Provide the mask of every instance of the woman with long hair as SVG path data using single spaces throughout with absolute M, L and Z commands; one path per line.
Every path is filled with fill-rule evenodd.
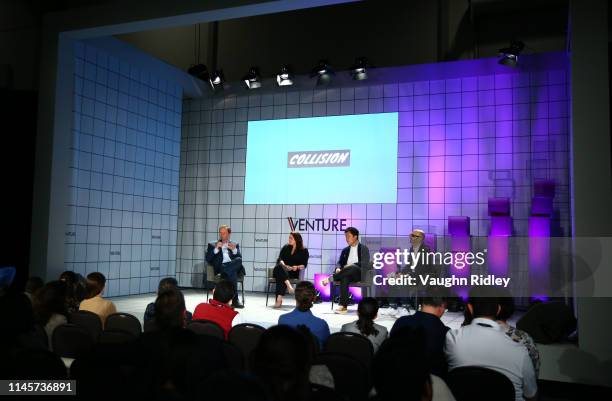
M 33 298 L 33 309 L 36 322 L 43 327 L 47 335 L 49 341 L 48 346 L 51 350 L 53 332 L 57 326 L 67 323 L 67 311 L 65 302 L 66 286 L 64 282 L 58 281 L 51 281 L 36 292 Z
M 379 308 L 377 300 L 371 297 L 366 297 L 361 300 L 358 305 L 358 320 L 343 325 L 340 331 L 357 333 L 365 336 L 371 341 L 375 352 L 376 352 L 381 344 L 388 336 L 388 331 L 384 326 L 374 323 L 374 321 L 377 317 L 378 310 Z
M 300 271 L 306 268 L 309 256 L 308 250 L 304 246 L 302 236 L 297 232 L 290 232 L 288 239 L 288 243 L 282 247 L 275 267 L 272 274 L 276 281 L 276 286 L 275 295 L 276 295 L 274 308 L 281 308 L 283 297 L 287 291 L 292 295 L 295 289 L 291 286 L 290 279 L 298 279 L 300 275 Z

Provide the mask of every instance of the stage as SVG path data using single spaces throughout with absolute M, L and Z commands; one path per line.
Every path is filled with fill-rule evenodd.
M 290 311 L 296 306 L 292 296 L 286 296 L 283 307 L 278 310 L 271 307 L 274 302 L 273 293 L 270 297 L 270 306 L 266 307 L 265 302 L 266 297 L 265 293 L 253 292 L 246 292 L 245 297 L 245 308 L 238 311 L 243 315 L 245 322 L 257 324 L 267 328 L 276 324 L 280 315 Z M 145 309 L 147 304 L 155 301 L 156 293 L 145 294 L 108 298 L 115 303 L 118 311 L 132 314 L 142 322 Z M 312 310 L 315 315 L 326 320 L 332 333 L 340 330 L 342 325 L 357 319 L 357 305 L 350 306 L 348 314 L 342 315 L 333 313 L 330 302 L 324 302 L 313 306 Z M 206 301 L 206 293 L 202 290 L 189 289 L 184 291 L 187 310 L 192 312 L 198 304 Z M 463 320 L 463 312 L 446 312 L 442 317 L 443 323 L 451 328 L 459 328 Z M 396 320 L 395 316 L 388 316 L 392 309 L 387 308 L 379 310 L 379 316 L 376 320 L 377 323 L 386 327 L 390 330 Z M 517 313 L 509 323 L 513 324 L 521 316 Z

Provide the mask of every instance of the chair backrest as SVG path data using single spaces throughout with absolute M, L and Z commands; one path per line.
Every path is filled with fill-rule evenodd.
M 452 369 L 449 373 L 447 379 L 447 383 L 457 401 L 481 401 L 490 400 L 493 398 L 497 401 L 511 401 L 515 400 L 515 390 L 513 385 L 509 378 L 500 372 L 485 368 L 473 366 Z
M 143 331 L 146 333 L 156 331 L 160 330 L 159 329 L 159 327 L 156 322 L 154 318 L 144 322 L 144 324 Z
M 261 336 L 266 329 L 256 324 L 245 323 L 233 326 L 228 335 L 228 341 L 238 347 L 242 352 L 247 365 L 249 360 L 250 354 L 257 344 Z
M 79 311 L 81 310 L 71 313 L 69 318 L 69 322 L 78 326 L 82 328 L 87 331 L 90 335 L 94 342 L 97 342 L 100 335 L 102 331 L 102 322 L 99 316 L 93 312 L 87 311 Z
M 227 365 L 231 369 L 236 371 L 240 371 L 244 370 L 245 366 L 244 356 L 240 348 L 230 342 L 224 341 L 222 345 Z
M 128 343 L 137 339 L 138 337 L 132 333 L 122 330 L 109 330 L 105 329 L 101 334 L 98 341 L 101 344 L 119 344 Z
M 137 337 L 142 333 L 142 327 L 139 320 L 134 316 L 130 314 L 126 313 L 115 313 L 108 316 L 104 326 L 104 330 L 118 330 L 127 332 Z
M 364 366 L 369 367 L 371 366 L 373 355 L 374 353 L 373 346 L 369 339 L 362 335 L 357 333 L 343 332 L 338 332 L 329 336 L 326 342 L 324 351 L 329 352 L 338 353 L 347 355 L 361 362 Z
M 90 352 L 94 345 L 94 341 L 91 335 L 92 334 L 82 327 L 75 324 L 62 324 L 53 331 L 52 337 L 53 351 L 61 357 L 72 358 L 78 358 L 83 356 Z
M 187 329 L 188 329 L 197 334 L 210 336 L 218 338 L 224 341 L 225 337 L 225 333 L 223 329 L 220 325 L 215 322 L 207 320 L 193 320 L 187 325 Z
M 361 362 L 345 354 L 332 352 L 322 352 L 317 355 L 313 361 L 313 365 L 325 365 L 330 371 L 334 379 L 334 387 L 335 391 L 347 399 L 354 400 L 366 400 L 371 387 L 368 370 Z
M 213 265 L 209 263 L 207 263 L 206 268 L 206 281 L 211 282 L 215 282 L 215 274 Z

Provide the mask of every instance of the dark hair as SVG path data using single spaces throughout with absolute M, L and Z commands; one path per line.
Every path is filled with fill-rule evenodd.
M 172 277 L 168 277 L 161 279 L 158 285 L 158 294 L 166 290 L 167 289 L 173 288 L 177 288 L 178 287 L 178 283 L 176 279 Z
M 472 305 L 472 318 L 485 317 L 491 317 L 496 318 L 498 313 L 499 301 L 495 289 L 483 287 L 481 288 L 475 287 L 470 290 L 468 304 Z
M 372 366 L 374 387 L 377 393 L 377 400 L 386 401 L 394 401 L 400 399 L 408 401 L 417 401 L 421 400 L 427 386 L 431 384 L 430 371 L 430 366 L 427 355 L 425 334 L 422 329 L 416 330 L 407 327 L 402 329 L 401 336 L 391 337 L 383 342 L 374 358 Z M 406 372 L 402 379 L 402 385 L 398 387 L 397 377 L 388 373 L 399 371 Z
M 171 288 L 164 291 L 157 296 L 155 303 L 155 321 L 158 327 L 162 330 L 168 329 L 174 327 L 184 327 L 184 313 L 186 309 L 184 297 L 181 291 L 176 288 Z
M 89 274 L 88 273 L 86 281 L 87 294 L 86 298 L 88 299 L 96 296 L 102 292 L 105 286 L 106 280 L 105 276 L 99 272 L 93 272 Z
M 497 317 L 499 320 L 505 321 L 512 316 L 515 310 L 515 305 L 514 300 L 509 290 L 505 288 L 498 288 L 498 300 L 500 308 L 499 313 Z
M 373 320 L 376 318 L 379 308 L 377 300 L 371 297 L 366 297 L 359 302 L 357 311 L 358 315 L 357 326 L 359 330 L 362 334 L 366 336 L 373 335 L 378 335 L 378 330 L 374 326 Z
M 33 308 L 36 321 L 43 326 L 47 324 L 52 315 L 57 314 L 66 315 L 65 300 L 66 283 L 59 281 L 51 281 L 43 286 L 39 291 L 37 291 L 33 299 Z
M 303 239 L 300 233 L 296 232 L 291 232 L 290 235 L 292 236 L 296 243 L 296 250 L 304 250 Z
M 254 374 L 258 376 L 269 391 L 270 399 L 279 401 L 290 400 L 308 400 L 309 382 L 308 378 L 311 365 L 311 357 L 306 337 L 295 329 L 285 325 L 278 325 L 267 329 L 261 336 L 251 355 L 250 365 Z
M 213 299 L 222 303 L 228 303 L 233 298 L 235 294 L 234 292 L 234 288 L 233 284 L 229 281 L 225 280 L 220 280 L 222 281 L 217 282 L 214 289 L 213 295 Z
M 74 271 L 70 271 L 69 270 L 62 272 L 59 277 L 59 281 L 63 281 L 64 282 L 68 285 L 70 285 L 77 281 L 77 275 Z
M 349 227 L 344 230 L 345 233 L 350 233 L 354 236 L 359 237 L 359 230 L 354 227 Z
M 420 299 L 421 305 L 427 305 L 431 306 L 438 307 L 448 304 L 448 292 L 442 287 L 429 287 Z
M 27 280 L 25 288 L 25 291 L 30 294 L 34 294 L 36 291 L 44 286 L 44 282 L 41 277 L 36 276 L 32 276 Z
M 307 281 L 301 281 L 296 285 L 295 292 L 295 296 L 297 308 L 301 311 L 305 311 L 311 309 L 316 295 L 316 291 L 314 286 L 311 282 Z
M 80 303 L 88 295 L 88 291 L 86 281 L 81 275 L 72 271 L 64 271 L 58 279 L 66 284 L 66 292 L 65 301 L 68 313 L 78 311 Z

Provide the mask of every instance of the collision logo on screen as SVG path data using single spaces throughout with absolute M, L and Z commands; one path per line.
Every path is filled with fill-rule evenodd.
M 287 167 L 290 168 L 326 167 L 346 167 L 350 166 L 350 150 L 323 150 L 319 151 L 300 151 L 288 152 L 287 161 Z

